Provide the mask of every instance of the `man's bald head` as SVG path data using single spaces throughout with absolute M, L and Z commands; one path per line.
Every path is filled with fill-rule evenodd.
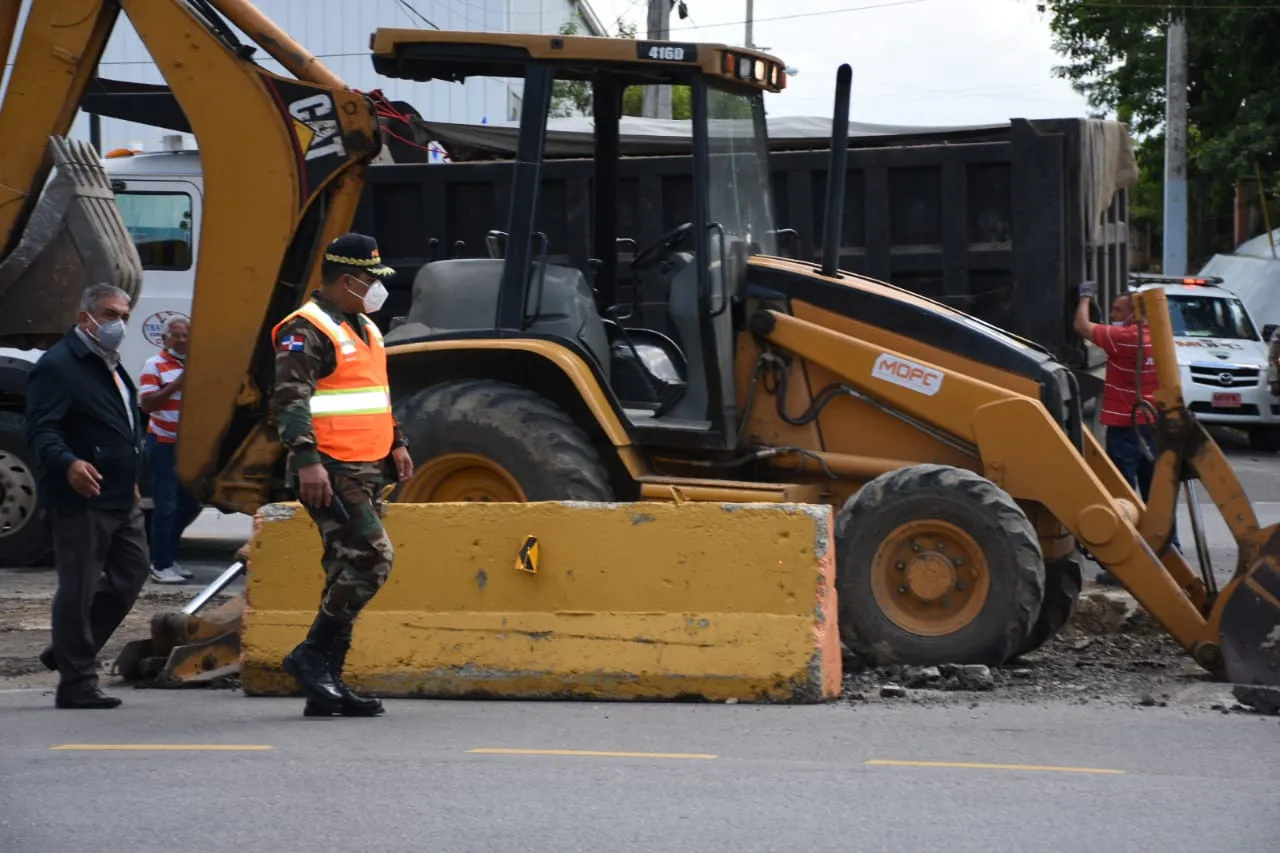
M 1111 305 L 1110 318 L 1112 323 L 1121 323 L 1128 324 L 1134 321 L 1134 308 L 1132 295 L 1128 293 L 1122 293 L 1116 296 Z

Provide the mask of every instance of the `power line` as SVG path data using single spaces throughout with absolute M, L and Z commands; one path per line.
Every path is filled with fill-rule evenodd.
M 1226 12 L 1238 10 L 1271 11 L 1280 12 L 1280 2 L 1267 4 L 1226 2 L 1214 4 L 1165 3 L 1155 2 L 1108 2 L 1104 0 L 1075 0 L 1074 7 L 1149 9 L 1160 9 L 1192 11 L 1211 11 Z M 810 12 L 800 12 L 778 16 L 753 18 L 753 22 L 790 20 L 800 18 L 820 17 L 926 3 L 935 0 L 890 0 L 879 3 Z M 748 21 L 740 20 L 672 27 L 671 32 L 740 25 Z M 1042 7 L 1048 3 L 1039 3 Z
M 812 17 L 820 17 L 918 4 L 930 2 L 936 2 L 936 0 L 889 0 L 885 2 L 804 13 L 795 13 L 786 15 L 767 17 L 752 17 L 754 23 Z M 746 19 L 721 22 L 670 28 L 673 32 L 727 26 L 741 25 L 747 23 Z
M 406 0 L 397 0 L 402 8 L 402 9 L 412 13 L 424 22 L 434 29 L 439 30 L 440 28 L 419 11 L 411 4 Z

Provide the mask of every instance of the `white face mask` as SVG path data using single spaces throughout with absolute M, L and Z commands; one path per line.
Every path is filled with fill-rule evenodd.
M 366 313 L 373 313 L 379 310 L 385 302 L 388 296 L 388 292 L 384 285 L 378 280 L 370 286 L 364 296 L 361 297 L 364 309 Z M 356 294 L 348 288 L 348 293 Z

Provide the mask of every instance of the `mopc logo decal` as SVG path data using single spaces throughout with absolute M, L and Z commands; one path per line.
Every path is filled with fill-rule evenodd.
M 945 375 L 938 370 L 898 357 L 883 353 L 876 360 L 872 373 L 873 377 L 908 389 L 927 396 L 933 396 L 939 392 Z
M 330 155 L 345 156 L 345 147 L 341 138 L 339 122 L 334 118 L 326 118 L 334 115 L 334 103 L 330 95 L 316 94 L 295 101 L 288 106 L 300 147 L 304 153 L 304 159 L 308 161 Z

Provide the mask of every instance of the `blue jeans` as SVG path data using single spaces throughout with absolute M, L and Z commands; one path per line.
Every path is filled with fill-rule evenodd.
M 153 434 L 147 433 L 148 462 L 152 479 L 153 510 L 151 536 L 152 566 L 160 571 L 173 565 L 183 532 L 200 514 L 202 507 L 194 495 L 180 485 L 176 476 L 176 444 L 160 443 Z
M 1154 471 L 1154 463 L 1145 457 L 1132 427 L 1108 426 L 1106 432 L 1106 452 L 1127 482 L 1140 494 L 1144 503 L 1149 500 L 1150 487 Z M 1149 426 L 1141 426 L 1140 430 L 1144 441 L 1155 456 L 1155 439 Z M 1172 544 L 1181 551 L 1175 516 Z

